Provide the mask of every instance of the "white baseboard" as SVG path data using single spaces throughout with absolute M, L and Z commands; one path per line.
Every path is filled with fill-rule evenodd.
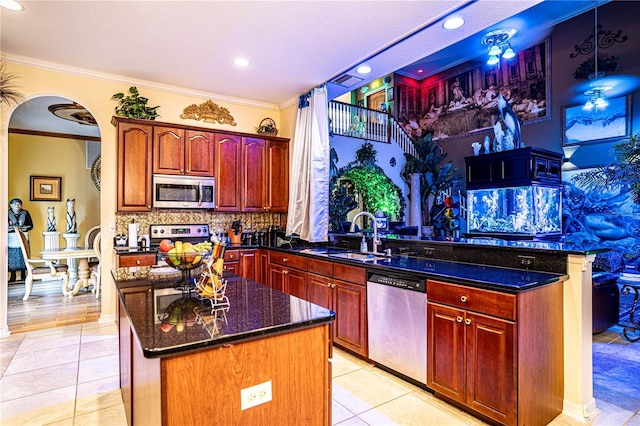
M 582 405 L 569 401 L 565 399 L 563 402 L 563 414 L 583 423 L 587 423 L 597 415 L 601 412 L 596 406 L 596 402 L 594 398 L 591 398 L 588 402 Z
M 98 323 L 115 323 L 116 321 L 116 316 L 115 314 L 111 314 L 105 315 L 106 314 L 101 314 L 98 320 Z

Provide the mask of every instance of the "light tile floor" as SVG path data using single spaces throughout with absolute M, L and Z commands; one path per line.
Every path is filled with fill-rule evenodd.
M 127 425 L 118 382 L 118 347 L 117 328 L 115 324 L 86 323 L 78 325 L 14 334 L 0 341 L 0 424 L 4 426 L 15 425 Z M 333 368 L 333 425 L 481 425 L 481 421 L 435 398 L 431 393 L 407 383 L 343 351 L 334 350 Z M 640 395 L 637 390 L 640 365 L 640 342 L 633 345 L 621 338 L 621 329 L 615 327 L 594 337 L 594 390 L 601 413 L 588 424 L 612 426 L 617 425 L 640 426 Z M 550 423 L 555 426 L 584 424 L 562 415 Z

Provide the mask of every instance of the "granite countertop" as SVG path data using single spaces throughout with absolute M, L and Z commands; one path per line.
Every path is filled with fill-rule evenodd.
M 336 262 L 354 264 L 379 271 L 384 270 L 406 272 L 416 274 L 426 279 L 443 280 L 450 282 L 509 293 L 514 293 L 569 278 L 564 274 L 542 272 L 466 263 L 395 255 L 388 257 L 377 256 L 367 260 L 357 260 L 335 257 L 341 253 L 354 252 L 351 250 L 329 247 L 294 247 L 289 249 L 281 248 L 270 248 L 274 250 L 292 253 L 314 258 L 323 258 Z
M 225 294 L 229 300 L 227 309 L 213 308 L 210 301 L 197 299 L 195 292 L 185 293 L 172 287 L 181 276 L 176 275 L 153 279 L 152 268 L 139 268 L 133 274 L 125 268 L 111 271 L 121 299 L 124 305 L 133 330 L 139 341 L 145 357 L 154 358 L 186 353 L 192 351 L 264 337 L 274 334 L 330 323 L 335 319 L 335 313 L 329 310 L 255 282 L 232 274 L 225 274 L 228 280 Z M 186 307 L 184 311 L 198 313 L 184 316 L 184 320 L 174 321 L 183 325 L 172 324 L 171 316 L 177 306 Z

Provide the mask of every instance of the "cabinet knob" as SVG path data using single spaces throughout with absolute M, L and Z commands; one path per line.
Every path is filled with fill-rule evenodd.
M 463 303 L 467 301 L 467 296 L 461 296 L 460 300 L 462 301 L 460 302 L 464 302 Z
M 332 285 L 332 283 L 328 282 L 327 285 L 330 289 Z
M 331 284 L 331 288 L 336 288 L 336 285 L 335 284 Z
M 463 319 L 461 316 L 458 316 L 456 319 L 457 322 L 461 323 Z
M 140 259 L 136 260 L 136 264 L 138 265 L 142 262 L 139 260 Z
M 283 276 L 284 275 L 288 274 L 288 271 L 287 270 L 283 270 L 282 274 L 283 272 Z
M 466 320 L 465 318 L 465 323 L 466 325 L 470 325 L 471 323 L 471 319 L 467 318 Z
M 286 262 L 290 259 L 287 258 L 283 258 L 283 262 Z
M 230 259 L 233 259 L 234 257 L 233 253 L 232 255 L 231 253 L 229 256 Z

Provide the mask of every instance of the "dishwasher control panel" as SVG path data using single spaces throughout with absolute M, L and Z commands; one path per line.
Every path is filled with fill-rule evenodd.
M 374 271 L 369 271 L 367 274 L 367 282 L 415 291 L 423 293 L 426 293 L 426 280 L 400 274 Z

